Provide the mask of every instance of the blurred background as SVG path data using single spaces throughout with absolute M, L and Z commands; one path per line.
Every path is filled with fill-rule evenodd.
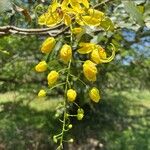
M 65 138 L 74 138 L 74 143 L 66 143 L 65 150 L 150 150 L 150 61 L 150 2 L 147 0 L 134 0 L 130 1 L 124 0 L 91 0 L 92 6 L 101 3 L 97 9 L 101 10 L 111 19 L 107 23 L 103 24 L 103 30 L 90 35 L 86 33 L 85 38 L 102 45 L 107 49 L 108 43 L 113 43 L 117 50 L 115 59 L 110 63 L 101 65 L 97 85 L 101 90 L 102 98 L 100 104 L 92 104 L 82 93 L 83 86 L 78 86 L 82 94 L 79 98 L 82 102 L 82 106 L 85 111 L 85 116 L 82 121 L 72 120 L 73 127 Z M 48 0 L 0 0 L 0 150 L 52 150 L 57 147 L 53 142 L 51 137 L 60 130 L 61 124 L 55 116 L 55 111 L 58 103 L 62 101 L 62 93 L 61 89 L 56 90 L 49 96 L 45 98 L 37 98 L 37 93 L 41 88 L 46 86 L 45 74 L 36 74 L 34 67 L 43 57 L 39 49 L 42 42 L 49 35 L 29 35 L 5 32 L 3 27 L 9 25 L 24 28 L 43 28 L 37 24 L 37 17 L 44 11 L 45 11 L 50 3 Z M 51 62 L 52 67 L 58 64 L 57 60 Z M 75 70 L 79 66 L 74 66 Z

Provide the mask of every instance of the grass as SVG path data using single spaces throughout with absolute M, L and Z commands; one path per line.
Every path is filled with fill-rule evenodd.
M 72 120 L 73 128 L 67 137 L 71 137 L 75 138 L 75 143 L 67 145 L 66 149 L 71 150 L 78 150 L 79 148 L 82 150 L 89 150 L 93 149 L 104 150 L 150 150 L 150 92 L 148 91 L 129 90 L 127 91 L 118 92 L 114 91 L 106 91 L 107 95 L 103 95 L 104 98 L 99 105 L 92 104 L 92 108 L 88 105 L 84 105 L 85 114 L 85 118 L 81 121 Z M 56 149 L 52 142 L 50 138 L 54 133 L 57 133 L 60 127 L 60 122 L 55 119 L 55 109 L 62 100 L 61 98 L 44 99 L 40 99 L 34 96 L 27 94 L 20 94 L 16 92 L 9 92 L 0 94 L 0 150 L 27 150 L 25 149 L 34 150 L 46 150 L 50 149 L 51 150 Z

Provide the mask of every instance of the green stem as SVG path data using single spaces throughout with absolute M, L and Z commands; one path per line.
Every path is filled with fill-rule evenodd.
M 66 111 L 67 99 L 67 92 L 68 88 L 69 78 L 70 72 L 71 60 L 70 60 L 68 65 L 67 72 L 66 80 L 65 89 L 65 99 L 63 105 L 65 109 L 64 110 L 63 121 L 62 134 L 61 138 L 60 139 L 60 148 L 62 148 L 63 144 L 63 139 L 65 130 L 66 122 L 66 117 L 67 109 Z
M 57 84 L 49 89 L 48 91 L 49 91 L 55 88 L 65 84 L 65 82 L 59 84 Z

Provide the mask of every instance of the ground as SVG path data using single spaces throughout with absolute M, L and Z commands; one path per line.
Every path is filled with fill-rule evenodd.
M 65 149 L 72 150 L 113 150 L 150 150 L 150 92 L 146 90 L 138 91 L 140 90 L 129 90 L 119 92 L 108 90 L 110 91 L 106 91 L 106 95 L 98 105 L 85 106 L 85 118 L 81 121 L 72 120 L 73 125 L 73 129 L 69 133 L 68 137 L 71 137 L 75 139 L 74 144 L 67 144 Z M 26 94 L 21 94 L 17 92 L 11 91 L 13 92 L 1 93 L 0 96 L 0 150 L 43 150 L 55 149 L 54 145 L 51 138 L 54 133 L 57 133 L 60 127 L 60 124 L 55 117 L 55 109 L 60 101 L 63 99 L 59 98 L 38 98 L 34 95 Z

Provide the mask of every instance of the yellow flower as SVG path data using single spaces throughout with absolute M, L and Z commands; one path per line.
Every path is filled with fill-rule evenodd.
M 89 60 L 88 60 L 84 62 L 83 66 L 83 70 L 84 76 L 88 79 L 86 80 L 92 81 L 96 81 L 96 77 L 97 71 L 96 64 Z
M 115 56 L 115 48 L 113 44 L 111 44 L 112 46 L 112 53 L 110 57 L 107 57 L 107 55 L 105 51 L 101 46 L 94 43 L 80 43 L 79 46 L 82 47 L 77 50 L 80 54 L 86 54 L 91 53 L 91 60 L 95 63 L 97 64 L 102 63 L 107 63 L 113 60 Z
M 99 26 L 101 22 L 104 18 L 105 17 L 103 12 L 93 9 L 89 9 L 87 13 L 86 11 L 84 15 L 84 13 L 81 15 L 77 14 L 76 17 L 76 21 L 79 25 L 84 26 L 84 25 L 95 26 Z
M 42 97 L 46 96 L 46 91 L 42 89 L 41 89 L 38 94 L 38 97 Z
M 44 61 L 39 62 L 35 67 L 35 70 L 38 72 L 43 72 L 47 70 L 47 63 Z
M 55 39 L 52 37 L 50 37 L 46 39 L 43 43 L 41 49 L 42 53 L 50 53 L 54 47 L 56 43 Z
M 94 63 L 98 64 L 101 63 L 101 60 L 106 60 L 107 59 L 105 50 L 101 47 L 99 45 L 98 48 L 93 50 L 91 54 L 91 59 Z
M 71 89 L 70 88 L 67 92 L 67 97 L 68 101 L 72 102 L 75 101 L 77 94 L 75 90 Z
M 92 52 L 93 48 L 94 49 L 96 44 L 92 43 L 84 43 L 82 41 L 79 45 L 81 48 L 77 50 L 80 54 L 87 54 L 91 52 Z
M 70 60 L 72 56 L 72 51 L 71 46 L 70 46 L 66 44 L 64 45 L 63 46 L 60 51 L 60 58 L 64 63 L 68 63 L 69 59 Z
M 94 87 L 90 90 L 89 95 L 90 97 L 92 101 L 93 101 L 97 103 L 99 102 L 100 98 L 99 90 L 95 87 Z
M 55 71 L 51 71 L 48 75 L 47 77 L 48 83 L 48 85 L 53 85 L 57 80 L 59 76 L 59 73 Z

